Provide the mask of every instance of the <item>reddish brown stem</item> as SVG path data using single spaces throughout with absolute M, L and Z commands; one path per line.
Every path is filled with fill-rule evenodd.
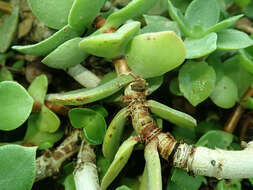
M 70 109 L 70 108 L 61 104 L 55 103 L 53 102 L 45 101 L 45 105 L 52 111 L 60 115 L 67 116 L 68 116 L 68 112 Z
M 251 21 L 247 18 L 243 18 L 239 20 L 238 20 L 235 25 L 235 29 L 236 28 L 245 32 L 249 34 L 252 34 L 253 32 L 253 25 Z
M 240 138 L 243 139 L 246 135 L 247 129 L 248 131 L 249 126 L 253 124 L 252 114 L 250 112 L 244 120 L 243 120 L 241 129 L 240 134 Z
M 11 14 L 12 12 L 12 5 L 9 3 L 2 1 L 0 1 L 0 11 L 3 12 L 7 14 Z

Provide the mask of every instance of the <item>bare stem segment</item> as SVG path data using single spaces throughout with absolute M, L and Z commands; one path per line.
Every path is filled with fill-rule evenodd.
M 81 134 L 82 134 L 80 130 L 74 130 L 70 135 L 70 136 L 65 139 L 53 152 L 47 151 L 41 156 L 37 158 L 36 163 L 36 176 L 35 181 L 38 181 L 44 179 L 44 178 L 52 176 L 58 172 L 60 168 L 64 161 L 65 161 L 73 155 L 79 151 L 81 139 Z

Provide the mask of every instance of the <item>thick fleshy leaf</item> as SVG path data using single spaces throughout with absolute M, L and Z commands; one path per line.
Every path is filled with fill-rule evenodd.
M 130 138 L 123 142 L 116 154 L 114 159 L 112 163 L 106 173 L 101 183 L 101 190 L 105 190 L 118 175 L 123 168 L 127 162 L 131 154 L 136 143 L 138 142 L 135 138 L 131 137 Z
M 252 45 L 253 45 L 253 41 L 246 33 L 233 29 L 225 29 L 227 30 L 222 30 L 222 31 L 218 33 L 217 48 L 217 49 L 228 50 L 240 49 L 248 47 Z
M 204 0 L 206 1 L 200 0 L 193 0 L 189 6 L 188 7 L 185 14 L 185 19 L 193 28 L 196 24 L 204 28 L 202 29 L 206 29 L 214 25 L 219 21 L 220 13 L 220 9 L 218 4 L 216 0 Z
M 199 122 L 197 126 L 195 132 L 196 130 L 196 134 L 197 138 L 199 138 L 206 133 L 211 130 L 222 130 L 223 127 L 221 123 L 220 122 L 220 121 L 211 120 L 209 121 L 203 121 Z
M 180 92 L 179 85 L 178 77 L 175 78 L 174 78 L 170 81 L 170 85 L 169 88 L 171 93 L 177 96 L 182 96 L 182 93 Z
M 186 58 L 188 59 L 192 59 L 202 57 L 211 53 L 216 50 L 217 33 L 211 33 L 201 38 L 186 38 L 184 42 L 186 50 Z
M 88 57 L 88 54 L 81 49 L 79 48 L 79 44 L 82 39 L 82 38 L 77 37 L 67 41 L 59 46 L 42 60 L 43 63 L 50 67 L 58 69 L 65 69 L 79 64 Z
M 19 6 L 18 5 L 14 5 L 12 12 L 10 15 L 7 14 L 2 17 L 1 16 L 0 25 L 0 52 L 3 53 L 8 49 L 11 44 L 12 41 L 16 32 L 17 27 L 18 23 L 19 10 Z
M 28 93 L 32 96 L 34 100 L 38 101 L 42 104 L 44 104 L 44 100 L 47 92 L 48 84 L 47 76 L 43 74 L 44 75 L 41 75 L 35 78 L 31 84 L 28 89 Z
M 117 188 L 115 189 L 117 190 L 134 190 L 125 185 L 123 185 Z
M 145 23 L 146 21 L 147 26 L 143 27 L 140 32 L 140 34 L 147 33 L 155 32 L 168 31 L 173 31 L 177 34 L 176 35 L 180 37 L 181 36 L 180 29 L 178 27 L 177 23 L 169 20 L 168 18 L 156 15 L 144 15 Z
M 195 106 L 207 99 L 214 89 L 216 80 L 216 75 L 214 69 L 205 62 L 200 62 L 188 61 L 187 63 L 182 66 L 179 72 L 179 84 L 180 90 L 189 102 L 194 106 Z
M 145 160 L 146 162 L 146 167 L 145 165 L 147 172 L 148 186 L 147 190 L 162 190 L 162 180 L 161 167 L 159 155 L 157 148 L 157 142 L 158 141 L 154 140 L 152 141 L 146 145 L 144 153 Z
M 140 180 L 140 185 L 139 190 L 147 190 L 148 188 L 148 176 L 146 164 Z
M 134 79 L 132 76 L 128 75 L 122 75 L 108 82 L 93 88 L 88 88 L 72 91 L 66 93 L 52 94 L 47 95 L 46 99 L 49 101 L 57 102 L 66 105 L 80 105 L 90 103 L 107 97 L 113 94 L 118 91 L 129 83 L 133 81 Z
M 55 29 L 59 29 L 66 25 L 68 22 L 68 15 L 71 8 L 74 0 L 53 0 L 55 1 L 49 0 L 28 0 L 29 5 L 33 13 L 41 21 L 48 26 Z
M 137 34 L 138 34 L 140 26 L 140 22 L 131 22 L 129 23 L 124 25 L 120 28 L 114 33 L 105 33 L 92 36 L 84 38 L 79 44 L 81 49 L 90 54 L 95 55 L 100 57 L 111 58 L 115 58 L 119 57 L 123 55 L 126 49 L 126 47 L 132 38 Z
M 185 48 L 183 43 L 181 39 L 175 35 L 175 33 L 171 31 L 164 31 L 166 32 L 148 33 L 139 35 L 133 38 L 133 39 L 129 45 L 126 55 L 126 60 L 129 66 L 135 74 L 141 77 L 145 78 L 149 78 L 159 76 L 173 69 L 182 64 L 185 58 Z M 168 54 L 170 55 L 168 58 Z M 159 67 L 156 66 L 159 65 Z
M 176 125 L 184 127 L 195 127 L 196 125 L 196 121 L 194 118 L 187 114 L 171 108 L 165 105 L 160 103 L 153 100 L 148 100 L 147 102 L 147 106 L 150 108 L 151 112 L 160 117 L 167 120 Z
M 225 149 L 232 143 L 233 139 L 233 135 L 229 133 L 219 130 L 211 130 L 206 133 L 200 138 L 196 144 L 196 146 L 204 146 L 210 148 L 218 148 Z
M 12 73 L 5 67 L 2 67 L 0 70 L 0 82 L 5 81 L 12 81 L 13 79 Z
M 211 95 L 210 96 L 211 100 L 218 106 L 224 108 L 229 108 L 233 107 L 238 99 L 238 90 L 236 85 L 233 80 L 228 77 L 224 75 L 222 77 L 218 78 L 217 79 L 215 87 Z
M 11 48 L 22 53 L 27 54 L 39 56 L 47 55 L 48 54 L 60 45 L 66 41 L 72 38 L 76 37 L 80 35 L 80 32 L 77 32 L 67 25 L 65 27 L 58 31 L 48 38 L 36 44 L 20 46 L 21 45 L 13 46 Z
M 35 179 L 35 174 L 36 166 L 35 162 L 36 154 L 36 148 L 34 147 L 25 147 L 17 145 L 5 145 L 0 147 L 0 185 L 1 189 L 8 190 L 25 190 L 23 189 L 29 190 L 31 189 Z
M 97 112 L 103 116 L 104 118 L 108 117 L 109 113 L 108 115 L 108 111 L 101 105 L 97 104 L 92 106 L 89 108 Z
M 118 149 L 122 138 L 121 138 L 123 133 L 124 127 L 127 120 L 128 113 L 127 112 L 127 108 L 124 108 L 118 112 L 111 122 L 106 132 L 103 144 L 103 153 L 106 158 L 112 160 L 114 157 Z
M 244 108 L 253 110 L 253 98 L 251 97 L 247 97 L 245 101 L 241 102 L 241 104 Z
M 97 112 L 91 109 L 85 108 L 74 108 L 69 111 L 69 115 L 70 121 L 73 127 L 79 128 L 83 128 L 84 134 L 85 139 L 91 144 L 95 145 L 102 144 L 106 131 L 106 123 L 103 116 Z
M 105 2 L 105 0 L 91 0 L 93 1 L 87 0 L 75 0 L 70 11 L 68 18 L 68 22 L 71 27 L 77 30 L 81 30 L 80 31 L 84 30 L 85 27 L 89 27 L 92 23 L 96 16 L 99 14 L 100 10 L 104 4 Z
M 238 56 L 240 61 L 240 64 L 248 71 L 253 74 L 253 46 L 250 46 L 250 47 L 243 49 L 239 50 Z
M 162 84 L 163 82 L 163 75 L 160 76 L 151 78 L 149 78 L 146 80 L 148 84 L 147 86 L 148 92 L 148 94 L 150 94 L 157 90 Z
M 54 143 L 60 140 L 64 134 L 64 131 L 62 130 L 58 130 L 57 132 L 53 133 L 43 132 L 39 130 L 38 125 L 39 113 L 35 113 L 31 115 L 28 120 L 28 127 L 24 138 L 24 142 L 28 144 L 32 144 L 33 145 L 38 146 L 38 148 L 44 150 L 53 147 Z
M 111 164 L 112 161 L 109 160 L 102 156 L 101 152 L 98 156 L 97 154 L 96 161 L 96 165 L 98 169 L 99 173 L 98 171 L 99 176 L 99 180 L 100 182 L 106 173 Z
M 0 115 L 0 130 L 12 130 L 17 128 L 18 127 L 23 124 L 30 114 L 32 110 L 33 103 L 33 99 L 21 85 L 15 82 L 9 81 L 5 81 L 0 83 L 0 100 L 1 104 L 0 109 L 1 114 Z

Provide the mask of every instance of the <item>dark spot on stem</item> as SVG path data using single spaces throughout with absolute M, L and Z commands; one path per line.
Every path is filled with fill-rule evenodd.
M 211 163 L 212 166 L 215 166 L 216 162 L 215 160 L 212 160 Z

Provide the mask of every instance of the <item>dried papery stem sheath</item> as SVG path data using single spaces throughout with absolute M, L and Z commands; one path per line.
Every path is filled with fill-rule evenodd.
M 52 111 L 57 114 L 65 116 L 68 116 L 68 112 L 70 109 L 70 108 L 61 104 L 60 104 L 53 102 L 46 101 L 44 102 L 47 107 Z
M 126 60 L 122 58 L 123 59 L 118 59 L 114 61 L 114 64 L 117 75 L 119 76 L 123 74 L 128 75 L 130 72 L 131 74 L 131 71 L 127 63 L 126 64 Z
M 36 159 L 36 176 L 35 181 L 38 181 L 44 179 L 44 178 L 52 176 L 59 172 L 59 170 L 64 161 L 65 161 L 73 155 L 78 152 L 78 151 L 80 147 L 82 131 L 78 130 L 75 129 L 70 135 L 69 137 L 68 137 L 57 147 L 55 151 L 51 152 L 47 151 L 41 156 Z
M 98 176 L 96 164 L 95 166 L 96 158 L 96 156 L 93 149 L 90 144 L 84 141 L 83 141 L 79 152 L 78 155 L 77 165 L 75 170 L 74 173 L 74 179 L 76 187 L 76 190 L 98 190 L 100 189 Z
M 7 14 L 11 14 L 12 10 L 12 5 L 9 3 L 2 1 L 0 1 L 0 11 L 1 11 Z

